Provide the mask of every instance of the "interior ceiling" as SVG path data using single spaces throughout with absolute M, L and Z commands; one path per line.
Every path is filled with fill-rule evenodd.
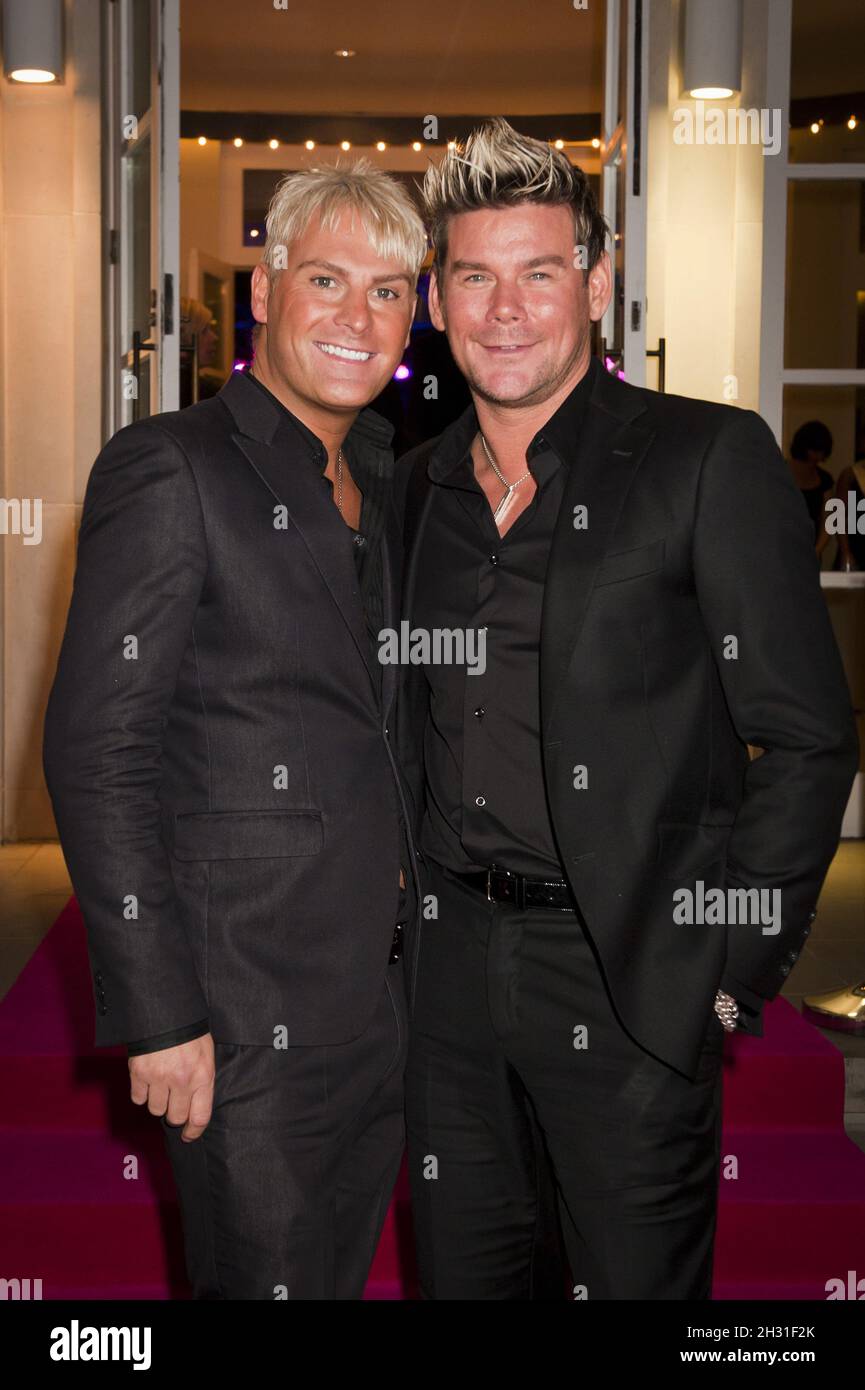
M 410 0 L 287 0 L 287 9 L 273 9 L 272 0 L 255 0 L 254 10 L 237 0 L 181 0 L 181 105 L 185 110 L 399 114 L 592 113 L 602 110 L 605 2 L 593 0 L 586 10 L 575 10 L 568 0 L 440 0 L 433 4 Z M 865 0 L 794 0 L 790 96 L 797 98 L 865 90 Z M 356 49 L 356 56 L 345 61 L 334 56 L 335 48 Z
M 798 98 L 865 91 L 865 0 L 821 0 L 816 4 L 811 0 L 794 0 L 791 69 L 791 97 Z
M 181 105 L 185 110 L 417 114 L 599 112 L 602 105 L 605 0 L 593 0 L 587 10 L 577 10 L 566 0 L 438 0 L 433 4 L 410 0 L 288 0 L 287 10 L 275 10 L 269 0 L 257 0 L 253 8 L 236 0 L 181 0 Z M 336 48 L 356 49 L 356 56 L 346 60 L 333 56 Z

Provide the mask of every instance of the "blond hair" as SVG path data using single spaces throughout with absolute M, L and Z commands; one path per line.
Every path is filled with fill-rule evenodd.
M 469 135 L 465 143 L 448 150 L 439 164 L 428 167 L 423 184 L 423 198 L 435 253 L 435 268 L 440 272 L 447 258 L 448 220 L 458 213 L 488 208 L 505 208 L 527 202 L 571 207 L 574 216 L 576 243 L 587 248 L 585 278 L 604 252 L 608 229 L 586 174 L 548 143 L 520 134 L 501 116 L 484 122 Z
M 401 184 L 364 157 L 347 166 L 321 166 L 289 174 L 278 184 L 270 203 L 266 221 L 266 241 L 262 258 L 271 282 L 285 265 L 285 248 L 304 233 L 311 219 L 317 214 L 324 229 L 333 230 L 344 208 L 356 212 L 376 253 L 384 259 L 393 259 L 405 267 L 416 280 L 427 253 L 427 238 L 422 220 L 409 195 Z

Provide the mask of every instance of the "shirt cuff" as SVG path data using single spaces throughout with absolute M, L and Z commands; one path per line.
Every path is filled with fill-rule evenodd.
M 194 1039 L 209 1031 L 209 1020 L 205 1019 L 196 1023 L 188 1025 L 141 1040 L 127 1044 L 127 1052 L 129 1057 L 166 1049 Z

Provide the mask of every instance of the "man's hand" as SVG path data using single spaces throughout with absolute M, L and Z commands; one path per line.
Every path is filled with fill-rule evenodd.
M 131 1098 L 134 1104 L 147 1104 L 150 1113 L 164 1116 L 170 1125 L 184 1125 L 181 1137 L 186 1142 L 200 1138 L 211 1118 L 215 1075 L 214 1043 L 209 1032 L 190 1041 L 154 1052 L 141 1054 L 130 1058 Z

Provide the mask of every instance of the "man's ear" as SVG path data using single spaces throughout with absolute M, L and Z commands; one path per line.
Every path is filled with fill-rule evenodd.
M 445 322 L 437 270 L 433 269 L 430 274 L 428 300 L 431 321 L 438 331 L 445 331 Z
M 590 321 L 596 322 L 601 320 L 611 300 L 613 291 L 613 280 L 611 259 L 608 252 L 604 251 L 595 265 L 588 274 L 587 290 Z
M 267 310 L 270 288 L 270 284 L 267 267 L 262 263 L 258 263 L 253 270 L 251 280 L 251 307 L 253 316 L 258 323 L 267 323 Z

